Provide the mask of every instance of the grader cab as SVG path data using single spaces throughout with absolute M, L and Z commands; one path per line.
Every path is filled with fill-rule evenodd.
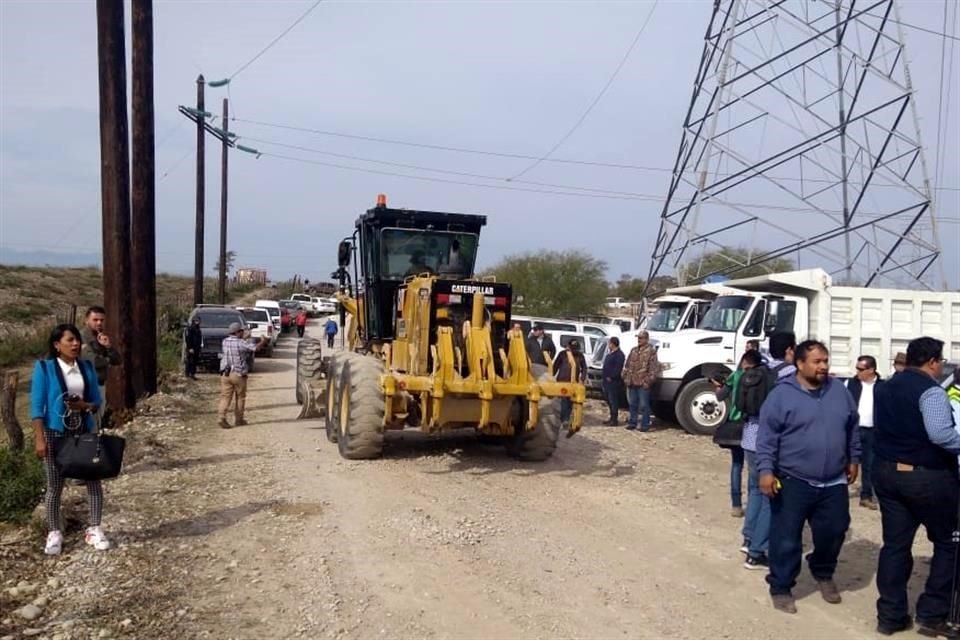
M 337 443 L 342 456 L 349 459 L 375 458 L 382 453 L 385 431 L 415 428 L 431 433 L 454 429 L 471 429 L 502 440 L 510 454 L 524 460 L 545 460 L 554 452 L 562 426 L 571 436 L 581 427 L 585 389 L 581 383 L 555 381 L 552 361 L 546 367 L 530 364 L 522 331 L 511 327 L 512 286 L 473 277 L 480 231 L 486 223 L 485 216 L 391 209 L 381 195 L 376 206 L 358 218 L 354 234 L 342 242 L 338 251 L 341 315 L 341 326 L 346 325 L 345 348 L 319 359 L 313 347 L 304 351 L 304 361 L 321 370 L 325 388 L 305 401 L 316 404 L 325 417 L 328 440 Z M 560 425 L 560 399 L 572 402 L 571 417 L 567 425 Z

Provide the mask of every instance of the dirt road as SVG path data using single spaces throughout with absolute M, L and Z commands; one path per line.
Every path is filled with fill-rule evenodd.
M 161 603 L 149 606 L 152 623 L 137 611 L 105 613 L 100 624 L 113 634 L 140 628 L 137 638 L 176 632 L 181 637 L 240 638 L 640 638 L 874 638 L 874 576 L 879 537 L 879 515 L 852 505 L 853 524 L 836 577 L 845 598 L 840 606 L 823 603 L 806 573 L 797 588 L 799 615 L 787 616 L 770 608 L 762 572 L 744 571 L 739 550 L 741 520 L 728 516 L 727 454 L 708 441 L 668 427 L 646 434 L 598 426 L 603 418 L 594 405 L 582 433 L 562 442 L 554 458 L 543 464 L 519 463 L 471 437 L 430 438 L 407 433 L 390 437 L 383 460 L 346 462 L 326 440 L 321 421 L 295 421 L 293 338 L 285 338 L 272 360 L 261 359 L 249 385 L 248 426 L 225 431 L 215 427 L 213 377 L 203 382 L 208 413 L 186 417 L 185 428 L 128 468 L 128 475 L 109 490 L 107 516 L 118 546 L 110 563 L 153 567 L 140 595 L 156 593 Z M 76 550 L 77 563 L 92 562 L 93 551 Z M 131 601 L 128 608 L 147 607 L 143 597 Z M 920 559 L 916 571 L 926 574 L 927 564 Z M 929 555 L 929 546 L 923 541 L 918 554 Z

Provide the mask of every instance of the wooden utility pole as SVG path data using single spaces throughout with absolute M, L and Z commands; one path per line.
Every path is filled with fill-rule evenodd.
M 103 271 L 104 304 L 107 311 L 107 333 L 124 358 L 120 367 L 111 367 L 107 386 L 108 404 L 116 408 L 131 408 L 136 403 L 130 376 L 132 348 L 131 340 L 132 326 L 130 272 L 130 192 L 126 70 L 124 23 L 124 3 L 117 0 L 97 0 L 97 13 L 100 131 Z
M 132 290 L 134 338 L 131 350 L 133 383 L 136 396 L 157 392 L 157 348 L 155 226 L 155 141 L 153 63 L 153 29 L 152 0 L 132 0 L 132 142 L 133 146 L 131 242 L 131 276 Z
M 226 277 L 227 229 L 228 174 L 228 150 L 229 146 L 228 125 L 228 100 L 223 98 L 223 127 L 224 135 L 222 139 L 222 165 L 221 188 L 220 235 L 218 292 L 218 301 L 221 305 L 226 303 Z
M 204 224 L 205 171 L 205 155 L 204 78 L 202 74 L 197 77 L 197 159 L 196 182 L 196 214 L 195 247 L 194 300 L 194 305 L 203 304 Z

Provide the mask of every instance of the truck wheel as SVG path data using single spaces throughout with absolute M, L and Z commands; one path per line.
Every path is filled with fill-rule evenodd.
M 524 430 L 525 417 L 517 427 L 517 432 L 509 441 L 506 446 L 508 454 L 521 460 L 528 461 L 544 461 L 550 458 L 556 449 L 558 437 L 561 428 L 560 417 L 560 400 L 555 398 L 541 400 L 539 407 L 539 422 L 533 430 Z
M 380 380 L 383 369 L 381 362 L 373 357 L 359 356 L 348 359 L 344 365 L 340 376 L 337 406 L 339 429 L 337 444 L 342 457 L 353 460 L 378 458 L 382 453 L 384 437 L 383 432 L 384 398 Z
M 304 338 L 298 342 L 296 354 L 296 399 L 299 405 L 303 402 L 302 384 L 307 383 L 320 378 L 322 371 L 322 346 L 319 340 L 311 338 Z
M 727 414 L 727 406 L 725 402 L 717 400 L 715 387 L 707 380 L 699 379 L 691 382 L 682 389 L 676 400 L 676 412 L 679 423 L 688 432 L 695 435 L 712 435 L 716 428 L 725 421 Z
M 328 441 L 336 443 L 338 439 L 339 427 L 338 418 L 339 412 L 336 402 L 339 397 L 338 392 L 338 388 L 340 372 L 341 360 L 336 353 L 329 358 L 326 368 L 326 387 L 324 400 L 325 408 L 325 430 Z

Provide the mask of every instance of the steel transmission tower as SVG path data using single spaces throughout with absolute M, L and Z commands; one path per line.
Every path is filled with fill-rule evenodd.
M 803 268 L 822 267 L 835 275 L 835 280 L 870 286 L 932 287 L 945 277 L 941 269 L 931 270 L 940 254 L 934 209 L 920 138 L 907 59 L 895 0 L 825 0 L 715 0 L 660 224 L 648 279 L 673 272 L 682 283 L 694 283 L 714 274 L 734 276 L 748 267 L 787 257 Z M 724 247 L 745 247 L 749 254 L 746 260 L 733 257 L 723 269 L 703 267 L 701 257 Z

